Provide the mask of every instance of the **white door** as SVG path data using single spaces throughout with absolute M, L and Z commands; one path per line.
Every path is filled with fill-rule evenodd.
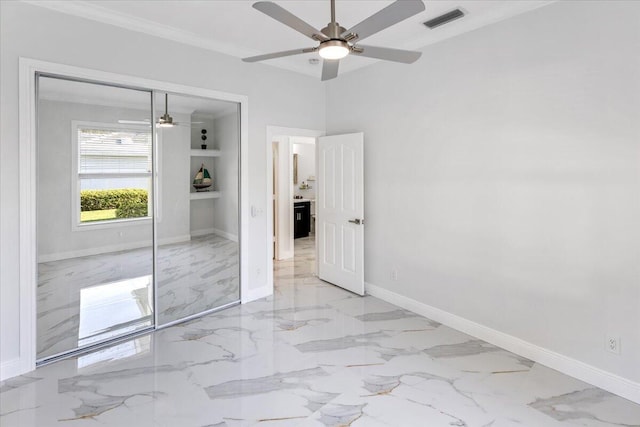
M 364 295 L 364 223 L 363 178 L 363 133 L 318 137 L 318 181 L 316 234 L 318 242 L 318 272 L 319 278 L 344 288 L 359 295 Z

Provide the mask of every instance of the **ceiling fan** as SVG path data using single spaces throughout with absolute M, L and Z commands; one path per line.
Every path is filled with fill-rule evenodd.
M 205 122 L 199 122 L 181 123 L 173 121 L 173 117 L 168 114 L 168 94 L 165 93 L 165 113 L 158 119 L 156 123 L 156 127 L 161 128 L 171 127 L 180 125 L 181 126 L 192 126 L 192 125 L 204 123 Z M 150 126 L 150 119 L 145 119 L 143 120 L 118 120 L 118 123 L 123 124 L 137 124 L 146 125 Z
M 335 18 L 335 0 L 331 0 L 331 21 L 326 27 L 319 31 L 307 23 L 273 2 L 261 1 L 253 4 L 254 8 L 301 33 L 320 43 L 316 47 L 297 49 L 243 58 L 244 62 L 254 62 L 306 53 L 317 52 L 323 58 L 322 81 L 335 78 L 338 74 L 339 60 L 350 54 L 377 59 L 405 63 L 412 63 L 420 58 L 421 52 L 355 44 L 368 37 L 425 10 L 423 0 L 398 0 L 374 14 L 348 30 L 338 24 Z

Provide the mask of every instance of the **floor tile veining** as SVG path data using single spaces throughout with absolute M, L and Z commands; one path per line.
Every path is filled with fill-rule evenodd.
M 314 238 L 296 239 L 296 260 L 276 262 L 276 287 L 273 297 L 238 306 L 94 353 L 48 365 L 26 375 L 3 382 L 0 389 L 0 425 L 5 426 L 227 426 L 368 426 L 470 426 L 594 427 L 615 426 L 640 426 L 640 406 L 472 337 L 372 297 L 359 297 L 315 278 Z
M 37 358 L 41 359 L 148 327 L 153 325 L 152 258 L 152 247 L 40 263 L 38 267 L 38 303 Z M 215 235 L 210 234 L 193 238 L 186 242 L 158 246 L 157 274 L 158 292 L 158 320 L 161 325 L 239 300 L 238 243 Z

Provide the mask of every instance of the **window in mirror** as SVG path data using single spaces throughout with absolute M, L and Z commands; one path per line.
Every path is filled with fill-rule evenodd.
M 152 174 L 152 150 L 151 131 L 149 127 L 116 126 L 108 124 L 74 122 L 75 136 L 74 146 L 78 154 L 73 156 L 77 160 L 75 193 L 77 225 L 88 225 L 110 221 L 127 221 L 150 217 L 151 208 Z

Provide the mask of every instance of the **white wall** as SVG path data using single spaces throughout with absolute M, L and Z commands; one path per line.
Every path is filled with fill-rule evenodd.
M 2 122 L 0 133 L 0 299 L 0 362 L 6 367 L 18 357 L 19 329 L 19 284 L 18 256 L 19 234 L 18 139 L 18 60 L 20 56 L 164 81 L 245 95 L 249 98 L 249 200 L 262 214 L 252 218 L 249 227 L 249 279 L 251 292 L 266 291 L 267 248 L 266 235 L 266 173 L 265 150 L 266 126 L 270 124 L 311 129 L 324 128 L 324 89 L 315 79 L 260 64 L 245 64 L 238 59 L 197 48 L 163 40 L 100 23 L 54 12 L 28 4 L 2 1 L 0 6 L 0 115 Z M 157 47 L 161 44 L 163 48 L 161 54 Z
M 201 145 L 203 142 L 201 139 L 201 129 L 207 129 L 207 140 L 205 141 L 208 149 L 217 148 L 213 135 L 214 131 L 213 114 L 200 113 L 196 112 L 191 114 L 191 122 L 193 123 L 191 129 L 191 149 L 201 149 Z M 199 122 L 196 124 L 192 122 Z
M 157 223 L 157 235 L 159 244 L 172 243 L 189 238 L 190 230 L 190 210 L 189 187 L 191 183 L 188 167 L 190 159 L 190 128 L 183 126 L 175 126 L 170 128 L 159 128 L 157 134 L 158 141 L 159 169 L 159 215 Z M 183 123 L 189 121 L 189 115 L 173 112 L 172 116 L 176 122 Z M 156 111 L 161 111 L 160 106 L 156 105 Z M 157 102 L 162 100 L 156 98 Z
M 294 257 L 293 226 L 293 200 L 292 167 L 293 163 L 292 156 L 292 146 L 289 136 L 280 135 L 273 137 L 273 142 L 277 144 L 277 150 L 278 158 L 276 159 L 277 167 L 277 192 L 278 202 L 277 207 L 278 211 L 276 216 L 278 235 L 277 234 L 278 248 L 278 253 L 275 254 L 275 258 L 279 260 L 288 259 Z
M 97 228 L 85 227 L 81 230 L 72 228 L 72 142 L 72 120 L 114 124 L 121 118 L 149 116 L 149 112 L 102 106 L 55 101 L 41 100 L 38 109 L 39 123 L 38 160 L 38 251 L 39 259 L 48 261 L 97 253 L 110 252 L 138 246 L 148 246 L 152 239 L 152 221 L 140 222 L 136 221 L 126 225 L 117 225 L 107 228 Z M 188 237 L 189 233 L 188 225 L 189 215 L 187 195 L 182 194 L 188 181 L 187 170 L 189 147 L 189 129 L 182 126 L 159 131 L 159 145 L 162 149 L 160 176 L 162 189 L 158 235 L 160 241 Z M 182 115 L 176 115 L 176 120 L 183 119 Z
M 239 207 L 238 194 L 239 137 L 238 133 L 239 125 L 239 117 L 237 113 L 233 113 L 214 119 L 213 134 L 217 149 L 221 149 L 221 155 L 216 160 L 216 166 L 213 172 L 216 189 L 221 192 L 221 198 L 214 200 L 214 227 L 217 232 L 231 239 L 238 237 L 238 211 Z
M 290 139 L 293 144 L 293 153 L 298 153 L 298 184 L 294 185 L 294 194 L 297 195 L 303 196 L 304 198 L 315 199 L 316 191 L 316 181 L 308 181 L 308 177 L 316 175 L 315 166 L 315 139 L 311 138 L 304 138 L 305 142 L 294 142 L 300 139 L 299 137 L 295 138 L 295 137 Z M 311 188 L 304 190 L 299 188 L 303 181 L 311 187 Z
M 556 3 L 423 49 L 423 59 L 411 66 L 385 63 L 344 75 L 328 83 L 327 132 L 365 131 L 365 278 L 368 282 L 639 383 L 640 374 L 640 2 L 584 2 L 572 1 Z M 621 356 L 604 351 L 606 333 L 622 338 Z M 398 281 L 392 280 L 392 269 L 398 269 Z

